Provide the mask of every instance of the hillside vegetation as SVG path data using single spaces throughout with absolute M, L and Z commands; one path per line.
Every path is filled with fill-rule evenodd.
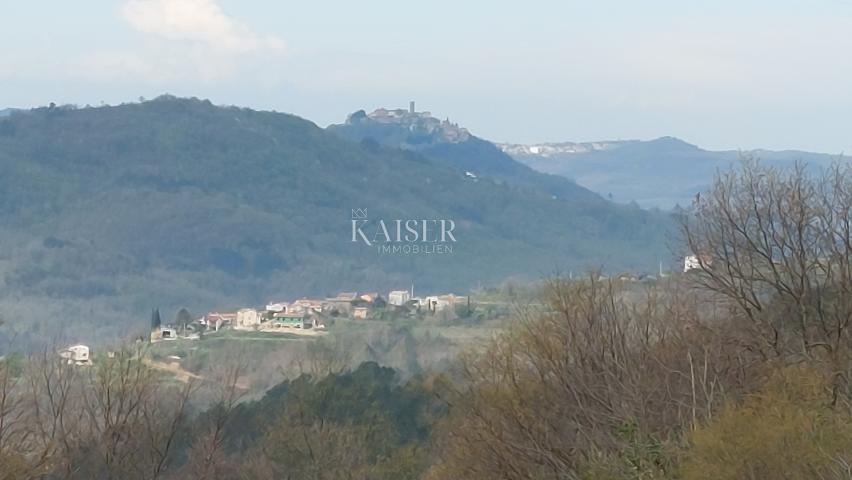
M 146 103 L 97 108 L 50 107 L 12 113 L 0 121 L 0 315 L 8 324 L 3 334 L 25 342 L 39 335 L 80 338 L 126 336 L 133 326 L 145 327 L 149 309 L 159 306 L 166 313 L 186 305 L 192 312 L 257 304 L 273 298 L 331 294 L 341 290 L 385 290 L 414 283 L 423 290 L 450 291 L 497 283 L 510 276 L 540 277 L 558 267 L 569 270 L 598 265 L 610 270 L 652 270 L 666 253 L 665 232 L 672 222 L 664 216 L 614 205 L 578 187 L 571 198 L 555 197 L 542 189 L 508 185 L 485 177 L 472 180 L 462 172 L 416 153 L 347 141 L 293 115 L 213 105 L 206 101 L 165 96 Z M 458 239 L 450 255 L 379 255 L 375 249 L 351 241 L 350 217 L 353 208 L 366 208 L 373 219 L 453 219 Z
M 590 205 L 599 204 L 602 200 L 600 196 L 564 177 L 540 172 L 512 158 L 492 143 L 472 135 L 465 129 L 448 121 L 440 122 L 427 112 L 403 113 L 401 117 L 382 122 L 360 111 L 350 115 L 344 124 L 330 125 L 327 130 L 354 141 L 380 144 L 391 148 L 417 152 L 435 162 L 478 177 L 484 177 L 502 184 L 537 190 L 558 198 Z
M 145 345 L 123 348 L 84 367 L 58 362 L 52 354 L 0 358 L 1 478 L 243 479 L 468 480 L 636 480 L 849 479 L 852 447 L 852 276 L 849 226 L 852 221 L 852 168 L 838 167 L 816 179 L 801 168 L 783 172 L 748 163 L 741 171 L 721 175 L 679 224 L 686 243 L 701 254 L 698 268 L 649 283 L 590 274 L 578 279 L 551 277 L 528 305 L 518 305 L 506 329 L 457 357 L 449 369 L 404 376 L 375 362 L 346 366 L 333 349 L 304 356 L 299 375 L 279 381 L 262 395 L 249 397 L 245 383 L 251 369 L 238 359 L 218 362 L 203 377 L 190 375 L 172 380 L 162 369 L 152 369 Z

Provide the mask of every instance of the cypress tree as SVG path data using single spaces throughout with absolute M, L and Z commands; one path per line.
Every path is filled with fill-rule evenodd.
M 153 330 L 159 328 L 161 325 L 161 320 L 159 310 L 160 309 L 156 308 L 152 310 L 151 321 L 151 329 Z

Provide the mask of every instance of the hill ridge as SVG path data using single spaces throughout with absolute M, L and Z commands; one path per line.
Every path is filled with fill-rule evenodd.
M 415 283 L 426 290 L 463 292 L 478 284 L 494 284 L 514 276 L 536 278 L 558 267 L 579 270 L 600 265 L 609 270 L 654 271 L 660 258 L 666 258 L 665 233 L 672 221 L 666 216 L 612 204 L 577 186 L 577 196 L 556 198 L 538 185 L 517 186 L 483 177 L 473 178 L 426 153 L 347 140 L 294 115 L 212 105 L 210 101 L 166 96 L 146 102 L 99 108 L 43 107 L 0 118 L 0 245 L 0 313 L 24 343 L 60 324 L 67 332 L 93 330 L 103 337 L 125 336 L 135 325 L 145 329 L 150 309 L 158 305 L 165 313 L 185 306 L 194 312 L 256 304 L 278 297 L 320 296 L 353 290 L 384 291 Z M 451 255 L 384 254 L 351 239 L 351 211 L 368 208 L 370 219 L 453 219 L 458 240 Z

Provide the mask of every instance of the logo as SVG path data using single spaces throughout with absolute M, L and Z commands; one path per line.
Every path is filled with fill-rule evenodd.
M 380 219 L 374 220 L 368 219 L 367 208 L 353 208 L 351 212 L 351 242 L 361 244 L 367 247 L 376 248 L 378 254 L 394 254 L 398 255 L 421 254 L 452 254 L 456 241 L 455 222 L 451 219 Z

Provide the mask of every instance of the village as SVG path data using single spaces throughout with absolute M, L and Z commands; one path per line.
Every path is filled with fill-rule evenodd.
M 200 339 L 202 335 L 218 332 L 223 329 L 273 333 L 285 333 L 311 336 L 325 333 L 327 323 L 337 320 L 365 320 L 377 318 L 395 318 L 421 314 L 435 314 L 462 304 L 469 305 L 470 297 L 451 294 L 423 296 L 414 296 L 413 287 L 409 290 L 394 290 L 383 296 L 377 292 L 340 292 L 336 296 L 323 299 L 303 298 L 292 301 L 270 301 L 263 307 L 247 307 L 232 311 L 216 311 L 210 312 L 188 323 L 180 325 L 162 323 L 157 311 L 152 315 L 150 343 L 180 339 Z
M 454 312 L 458 305 L 471 310 L 471 300 L 469 295 L 444 294 L 440 295 L 415 296 L 413 286 L 408 290 L 391 290 L 385 297 L 377 292 L 340 292 L 336 296 L 323 299 L 303 298 L 291 301 L 272 301 L 261 307 L 246 307 L 233 311 L 212 311 L 195 319 L 184 322 L 163 323 L 157 309 L 152 313 L 149 337 L 136 339 L 153 344 L 165 341 L 182 340 L 197 340 L 205 336 L 228 330 L 235 331 L 306 336 L 318 336 L 327 333 L 327 324 L 337 321 L 388 320 L 424 315 L 435 315 L 445 311 Z M 78 343 L 60 350 L 59 356 L 70 365 L 86 366 L 92 363 L 91 347 Z M 703 263 L 707 267 L 713 262 L 707 255 L 693 255 L 683 257 L 683 273 L 700 271 Z M 621 280 L 636 281 L 640 277 L 622 274 L 615 277 Z M 666 277 L 661 264 L 659 274 L 660 278 Z
M 392 290 L 385 297 L 377 292 L 340 292 L 336 296 L 323 299 L 303 298 L 291 301 L 272 301 L 261 307 L 246 307 L 233 311 L 213 311 L 185 323 L 176 322 L 166 323 L 162 322 L 158 309 L 152 312 L 150 330 L 148 338 L 137 338 L 138 342 L 158 343 L 176 340 L 195 340 L 227 330 L 234 331 L 311 336 L 327 334 L 327 324 L 337 321 L 355 321 L 402 318 L 420 315 L 433 315 L 453 309 L 458 305 L 470 307 L 470 297 L 453 294 L 414 296 L 413 287 L 409 290 Z M 92 350 L 88 345 L 77 344 L 66 347 L 58 352 L 61 359 L 69 365 L 86 366 L 92 364 L 93 358 Z

